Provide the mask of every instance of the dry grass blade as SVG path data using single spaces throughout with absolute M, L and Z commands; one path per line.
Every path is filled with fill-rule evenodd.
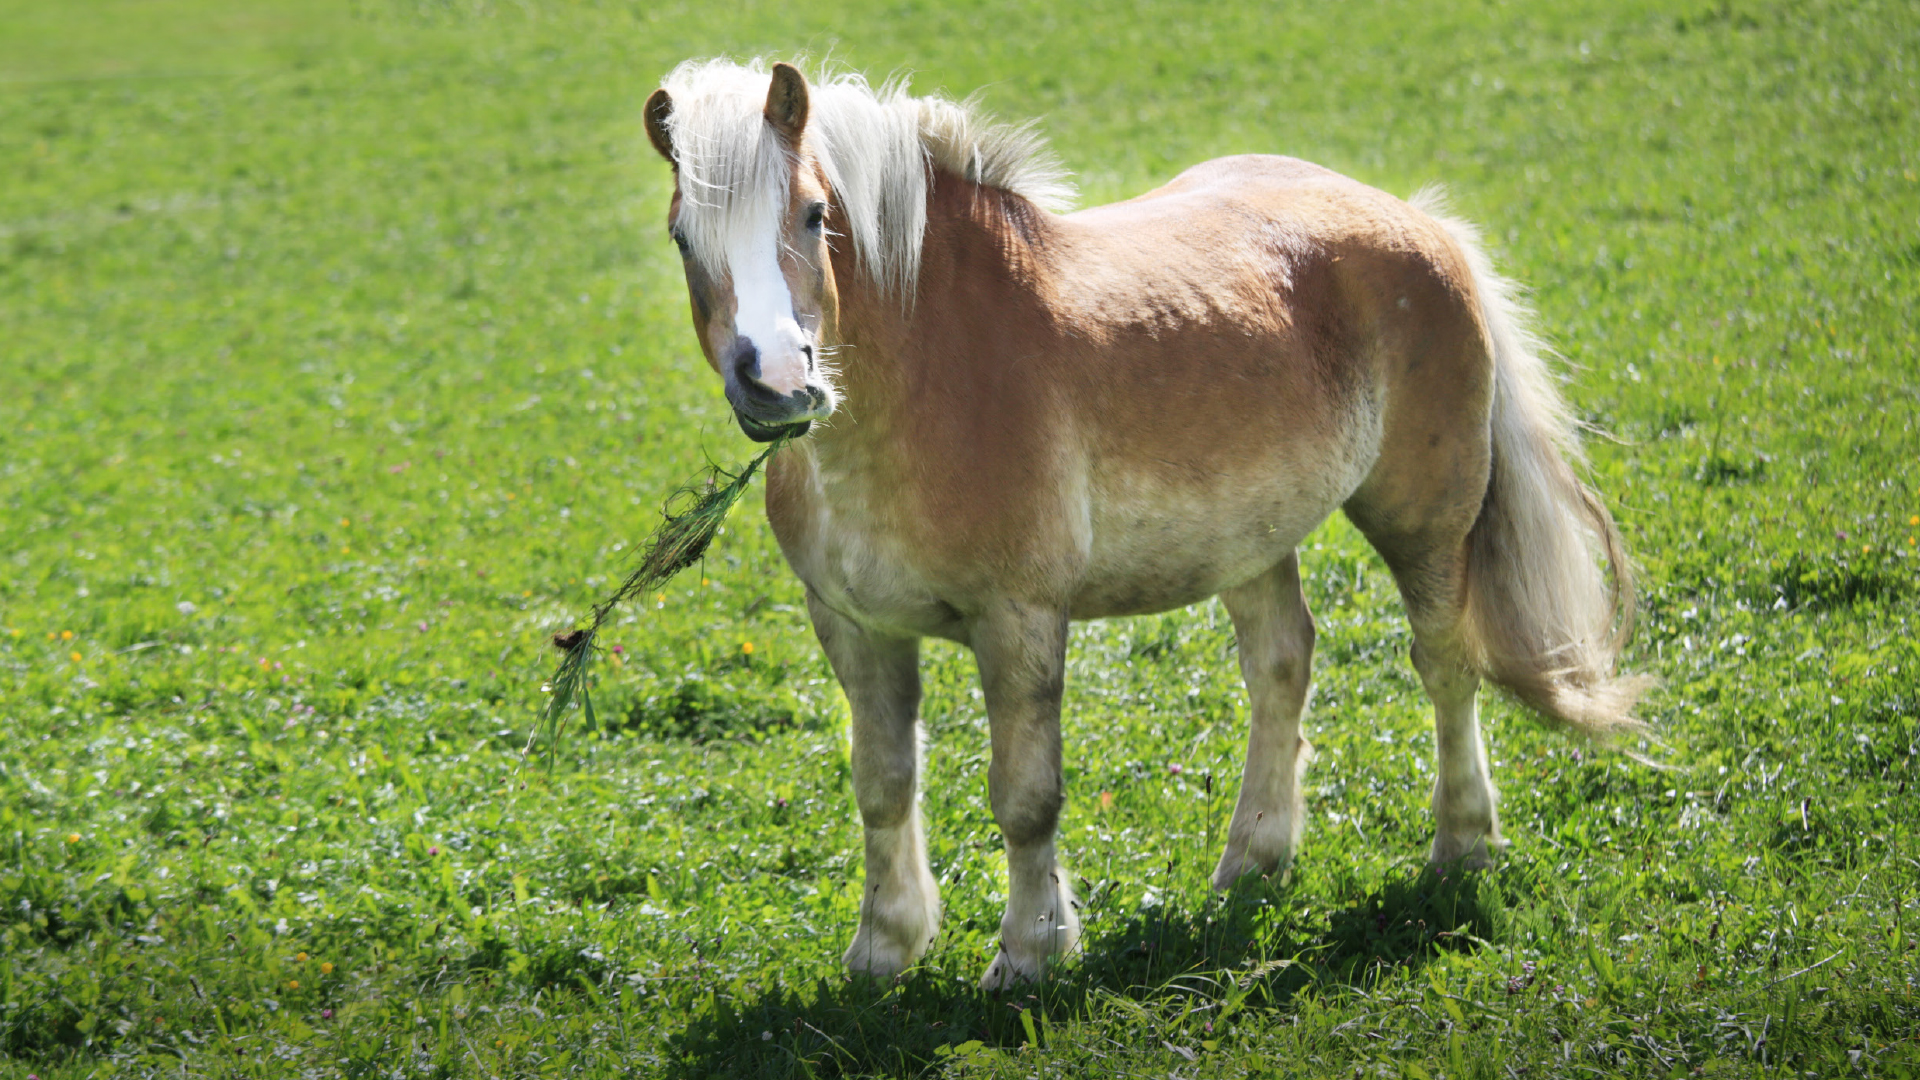
M 589 626 L 554 635 L 553 644 L 564 654 L 545 688 L 550 694 L 527 745 L 545 738 L 549 769 L 554 761 L 566 711 L 578 699 L 587 729 L 597 727 L 588 678 L 598 630 L 619 604 L 656 588 L 702 558 L 733 507 L 764 463 L 790 440 L 784 436 L 772 443 L 736 474 L 712 465 L 703 486 L 689 486 L 670 496 L 663 511 L 664 520 L 650 538 L 637 565 L 615 591 L 594 608 Z

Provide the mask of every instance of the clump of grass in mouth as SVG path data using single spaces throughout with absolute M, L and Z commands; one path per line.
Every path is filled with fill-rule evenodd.
M 595 606 L 588 626 L 553 635 L 553 644 L 564 654 L 546 688 L 550 693 L 527 746 L 544 737 L 549 768 L 553 764 L 566 712 L 577 697 L 587 729 L 598 727 L 588 677 L 597 634 L 614 609 L 627 600 L 655 589 L 703 557 L 730 511 L 764 463 L 790 441 L 791 436 L 781 436 L 734 474 L 716 465 L 710 466 L 704 486 L 686 486 L 667 498 L 663 511 L 664 520 L 649 539 L 637 565 L 613 592 Z

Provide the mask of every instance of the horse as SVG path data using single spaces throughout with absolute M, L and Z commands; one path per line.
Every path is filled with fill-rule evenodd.
M 969 646 L 976 658 L 990 727 L 989 803 L 1005 844 L 1010 896 L 983 987 L 1033 981 L 1077 944 L 1081 921 L 1055 843 L 1064 794 L 1060 717 L 1069 622 L 1163 612 L 1219 596 L 1231 618 L 1251 710 L 1243 777 L 1212 886 L 1286 871 L 1299 849 L 1305 817 L 1301 777 L 1313 750 L 1301 734 L 1315 636 L 1295 549 L 1317 524 L 1341 509 L 1390 567 L 1413 632 L 1411 660 L 1435 712 L 1434 867 L 1487 867 L 1504 844 L 1474 700 L 1483 679 L 1499 685 L 1551 725 L 1603 745 L 1646 730 L 1632 710 L 1647 681 L 1615 670 L 1631 624 L 1633 585 L 1616 523 L 1582 477 L 1579 437 L 1515 285 L 1495 272 L 1471 225 L 1449 218 L 1431 191 L 1404 201 L 1303 160 L 1253 155 L 1208 160 L 1136 199 L 1072 212 L 1069 176 L 1031 125 L 997 123 L 973 105 L 840 71 L 808 79 L 794 64 L 707 60 L 678 65 L 644 104 L 644 129 L 675 175 L 667 227 L 684 263 L 693 328 L 744 434 L 757 441 L 790 440 L 767 466 L 766 517 L 804 591 L 813 628 L 850 707 L 851 775 L 864 833 L 864 892 L 845 968 L 882 979 L 906 972 L 933 942 L 942 910 L 917 804 L 921 755 L 919 641 L 930 636 Z

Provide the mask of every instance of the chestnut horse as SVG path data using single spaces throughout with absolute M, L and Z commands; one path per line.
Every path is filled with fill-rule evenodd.
M 1254 155 L 1206 161 L 1138 199 L 1067 214 L 1067 177 L 1030 129 L 992 124 L 966 105 L 840 74 L 810 83 L 793 65 L 707 61 L 679 66 L 645 104 L 646 131 L 676 174 L 668 228 L 684 259 L 694 327 L 742 428 L 757 441 L 804 434 L 769 464 L 767 514 L 787 560 L 804 583 L 813 626 L 851 706 L 853 788 L 865 829 L 865 890 L 847 968 L 885 978 L 909 968 L 934 939 L 941 908 L 916 805 L 920 756 L 918 640 L 929 635 L 969 645 L 976 655 L 991 727 L 990 803 L 1006 844 L 1010 895 L 987 987 L 1033 978 L 1077 941 L 1080 920 L 1054 841 L 1064 796 L 1060 716 L 1069 621 L 1166 611 L 1219 595 L 1232 618 L 1251 709 L 1245 772 L 1213 885 L 1285 868 L 1298 850 L 1304 817 L 1300 774 L 1312 751 L 1301 733 L 1315 628 L 1302 594 L 1295 548 L 1319 522 L 1341 508 L 1391 567 L 1413 629 L 1412 662 L 1436 711 L 1433 864 L 1485 865 L 1502 842 L 1474 699 L 1482 678 L 1493 680 L 1554 725 L 1602 743 L 1642 728 L 1631 712 L 1643 681 L 1614 673 L 1632 605 L 1626 562 L 1612 518 L 1576 474 L 1577 436 L 1511 284 L 1493 272 L 1470 227 L 1300 160 Z

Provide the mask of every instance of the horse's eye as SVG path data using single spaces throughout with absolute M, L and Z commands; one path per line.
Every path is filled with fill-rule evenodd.
M 817 232 L 823 227 L 826 204 L 822 202 L 815 202 L 808 207 L 805 223 L 809 230 Z
M 690 246 L 684 234 L 676 229 L 670 232 L 671 238 L 683 257 L 689 255 L 690 251 Z

